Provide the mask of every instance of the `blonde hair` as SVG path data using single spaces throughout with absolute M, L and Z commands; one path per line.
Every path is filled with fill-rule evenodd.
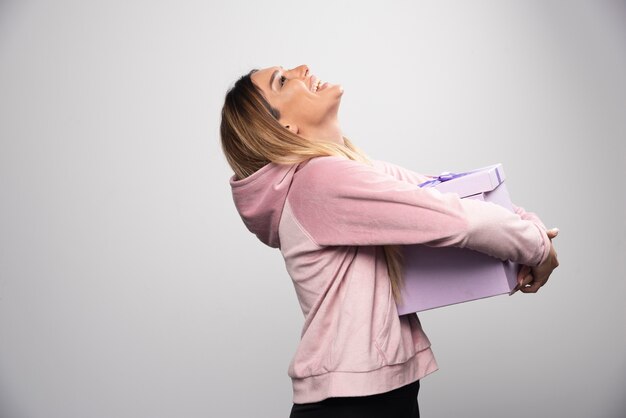
M 243 179 L 269 163 L 284 164 L 296 164 L 314 157 L 325 156 L 343 156 L 349 159 L 371 165 L 372 163 L 365 153 L 343 135 L 344 145 L 327 141 L 312 141 L 301 137 L 282 126 L 278 121 L 280 117 L 279 111 L 272 107 L 252 81 L 250 75 L 259 70 L 253 69 L 247 74 L 239 78 L 226 94 L 222 114 L 220 130 L 222 150 L 237 179 Z M 402 274 L 402 253 L 398 245 L 383 245 L 383 250 L 385 255 L 393 296 L 398 304 L 401 300 Z

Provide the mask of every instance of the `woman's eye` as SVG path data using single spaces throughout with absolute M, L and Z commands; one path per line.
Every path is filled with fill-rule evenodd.
M 285 81 L 286 81 L 286 77 L 285 76 L 281 76 L 280 79 L 280 85 L 283 86 Z

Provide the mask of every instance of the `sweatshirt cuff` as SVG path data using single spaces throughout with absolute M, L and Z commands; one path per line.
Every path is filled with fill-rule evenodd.
M 538 229 L 543 240 L 542 247 L 543 252 L 539 261 L 535 266 L 539 265 L 546 261 L 549 255 L 551 247 L 551 240 L 548 235 L 546 229 L 541 225 L 535 222 L 533 223 Z

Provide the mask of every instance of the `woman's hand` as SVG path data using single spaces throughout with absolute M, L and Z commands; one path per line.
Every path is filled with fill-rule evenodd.
M 554 228 L 547 231 L 551 244 L 548 257 L 542 264 L 532 267 L 526 265 L 522 265 L 518 273 L 518 277 L 517 278 L 518 284 L 509 295 L 511 295 L 520 290 L 524 293 L 535 293 L 547 282 L 550 275 L 555 268 L 559 265 L 556 252 L 551 240 L 557 236 L 559 231 L 558 228 Z

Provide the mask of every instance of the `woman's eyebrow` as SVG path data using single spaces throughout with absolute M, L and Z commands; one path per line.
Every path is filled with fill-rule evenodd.
M 279 72 L 279 70 L 276 70 L 272 73 L 269 84 L 270 86 L 270 90 L 274 90 L 273 87 L 274 81 Z
M 279 72 L 279 70 L 275 70 L 272 75 L 270 79 L 270 90 L 273 90 L 273 86 L 274 80 L 277 75 Z M 281 66 L 278 66 L 283 70 L 285 69 Z

